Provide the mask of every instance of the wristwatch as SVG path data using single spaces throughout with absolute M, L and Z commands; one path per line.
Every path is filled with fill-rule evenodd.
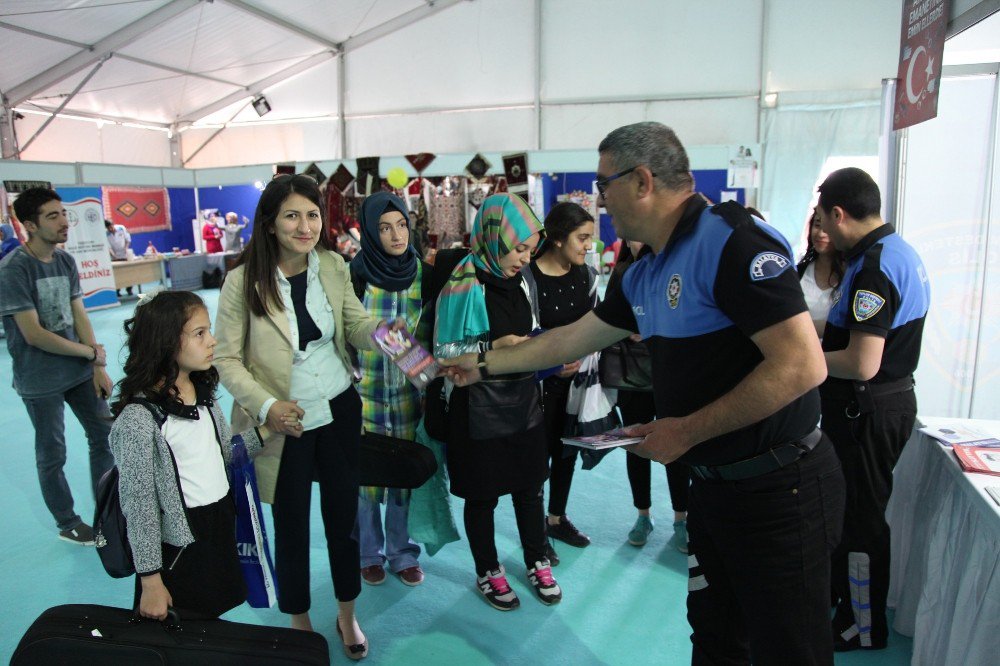
M 482 378 L 485 379 L 490 376 L 487 366 L 486 355 L 487 351 L 483 350 L 478 353 L 477 366 L 480 372 Z

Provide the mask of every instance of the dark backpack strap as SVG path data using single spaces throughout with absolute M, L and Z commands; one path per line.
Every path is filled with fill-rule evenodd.
M 750 213 L 741 205 L 735 201 L 731 200 L 722 203 L 716 204 L 711 207 L 711 212 L 722 218 L 734 229 L 746 226 L 755 226 L 756 223 Z
M 354 292 L 359 301 L 364 302 L 364 295 L 367 284 L 366 280 L 351 269 L 350 274 Z
M 158 428 L 162 428 L 162 427 L 166 420 L 166 415 L 164 411 L 154 403 L 144 398 L 134 397 L 130 400 L 130 404 L 137 404 L 143 406 L 151 413 Z

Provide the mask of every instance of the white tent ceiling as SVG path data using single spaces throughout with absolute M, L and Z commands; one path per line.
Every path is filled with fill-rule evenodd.
M 14 123 L 21 149 L 47 120 L 47 114 L 65 104 L 62 114 L 21 154 L 22 159 L 202 167 L 429 152 L 592 149 L 610 128 L 628 122 L 655 118 L 673 126 L 687 145 L 723 145 L 762 141 L 762 111 L 786 98 L 800 104 L 832 91 L 877 91 L 882 78 L 895 76 L 901 0 L 620 0 L 123 0 L 0 0 L 0 95 L 25 117 Z M 255 94 L 264 92 L 273 110 L 260 120 L 248 103 Z M 67 120 L 74 116 L 108 121 L 106 126 Z M 160 128 L 157 133 L 129 127 L 127 122 Z

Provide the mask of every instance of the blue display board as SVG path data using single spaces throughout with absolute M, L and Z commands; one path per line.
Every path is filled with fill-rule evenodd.
M 547 176 L 543 174 L 544 208 L 547 213 L 557 202 L 557 196 L 579 190 L 589 193 L 593 191 L 593 182 L 596 177 L 596 172 L 584 172 L 580 173 L 555 173 Z M 714 169 L 712 170 L 696 170 L 692 172 L 696 185 L 696 190 L 715 202 L 721 201 L 723 191 L 735 191 L 738 203 L 745 204 L 745 190 L 726 187 L 727 169 Z M 609 215 L 602 210 L 599 227 L 599 237 L 607 245 L 613 243 L 617 238 Z

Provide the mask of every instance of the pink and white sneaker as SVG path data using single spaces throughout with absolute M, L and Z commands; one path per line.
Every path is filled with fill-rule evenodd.
M 555 604 L 561 601 L 562 597 L 561 589 L 553 577 L 550 564 L 546 558 L 535 563 L 534 567 L 527 570 L 528 578 L 538 597 L 544 604 L 549 605 Z
M 519 599 L 508 583 L 503 565 L 499 565 L 498 569 L 493 571 L 487 571 L 485 576 L 477 576 L 477 588 L 491 606 L 502 611 L 508 611 L 517 608 L 520 604 Z

